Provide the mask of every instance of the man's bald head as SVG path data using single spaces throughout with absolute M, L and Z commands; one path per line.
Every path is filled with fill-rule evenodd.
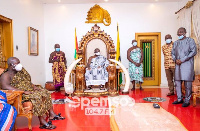
M 178 30 L 180 30 L 184 32 L 185 33 L 186 33 L 186 29 L 184 27 L 180 27 Z
M 60 48 L 60 45 L 59 44 L 55 44 L 54 48 Z
M 184 35 L 184 37 L 186 33 L 187 33 L 185 28 L 184 27 L 180 27 L 177 32 L 178 37 L 179 36 Z
M 11 58 L 8 58 L 7 62 L 8 66 L 12 66 L 11 65 L 20 63 L 20 60 L 18 58 L 14 57 L 9 57 Z
M 135 40 L 136 39 L 132 40 L 132 45 L 134 42 L 138 42 Z
M 172 36 L 169 34 L 168 34 L 165 36 L 165 40 L 170 39 L 172 39 Z
M 97 47 L 94 51 L 94 53 L 100 52 L 100 49 L 98 48 Z

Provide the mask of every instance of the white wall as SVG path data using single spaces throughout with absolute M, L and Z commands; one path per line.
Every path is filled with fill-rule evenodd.
M 161 40 L 162 46 L 165 42 L 164 38 L 166 34 L 171 34 L 174 40 L 178 39 L 176 35 L 178 22 L 175 13 L 178 9 L 178 3 L 174 2 L 169 3 L 127 3 L 98 4 L 103 8 L 107 10 L 110 13 L 112 22 L 110 26 L 107 27 L 102 24 L 98 24 L 101 28 L 103 30 L 111 36 L 116 46 L 117 34 L 117 21 L 119 24 L 119 31 L 120 35 L 121 51 L 122 63 L 128 68 L 127 52 L 127 48 L 131 47 L 131 42 L 135 37 L 135 32 L 161 32 Z M 77 37 L 79 42 L 82 36 L 86 34 L 91 28 L 95 24 L 85 24 L 88 10 L 95 4 L 45 4 L 44 7 L 44 14 L 45 46 L 46 51 L 45 55 L 46 71 L 46 81 L 52 80 L 51 68 L 51 64 L 48 63 L 48 59 L 51 52 L 54 51 L 54 44 L 58 42 L 61 46 L 61 50 L 65 52 L 67 59 L 68 63 L 68 67 L 73 60 L 74 50 L 74 34 L 75 26 L 77 29 Z M 167 85 L 163 61 L 163 55 L 162 53 L 161 85 L 163 86 Z
M 43 5 L 40 1 L 36 0 L 0 0 L 0 14 L 9 18 L 13 20 L 13 32 L 14 52 L 14 56 L 19 58 L 21 62 L 26 69 L 30 74 L 32 77 L 32 82 L 36 84 L 39 84 L 44 85 L 45 81 L 45 53 L 44 32 L 44 22 Z M 28 53 L 28 26 L 30 26 L 38 30 L 39 30 L 39 56 L 29 56 Z M 17 52 L 16 48 L 16 45 L 18 45 L 19 49 Z

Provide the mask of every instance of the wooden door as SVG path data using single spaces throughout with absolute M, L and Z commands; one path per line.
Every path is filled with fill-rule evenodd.
M 136 39 L 138 43 L 138 46 L 142 48 L 144 57 L 143 64 L 143 77 L 144 83 L 141 85 L 146 85 L 150 86 L 151 85 L 155 86 L 159 86 L 161 82 L 161 50 L 160 33 L 136 33 Z
M 4 24 L 0 23 L 0 68 L 6 68 L 6 63 L 4 51 L 3 44 L 3 25 Z
M 8 58 L 13 56 L 13 39 L 12 35 L 13 37 L 12 30 L 12 20 L 1 15 L 0 16 L 0 67 L 5 68 L 7 67 L 7 64 L 6 63 Z

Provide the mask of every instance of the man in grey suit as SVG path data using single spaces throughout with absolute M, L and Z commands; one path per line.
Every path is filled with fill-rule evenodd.
M 183 103 L 182 106 L 183 107 L 188 107 L 190 104 L 190 100 L 192 92 L 192 82 L 193 82 L 195 77 L 194 68 L 194 56 L 196 55 L 197 51 L 196 45 L 194 40 L 191 38 L 185 36 L 186 34 L 186 29 L 182 27 L 178 29 L 177 33 L 179 40 L 175 41 L 173 46 L 172 53 L 172 57 L 176 64 L 175 71 L 175 75 L 174 80 L 175 78 L 175 83 L 177 95 L 177 100 L 172 103 L 173 104 L 178 104 Z M 183 81 L 184 81 L 186 93 L 184 103 L 183 101 L 181 89 L 181 86 Z

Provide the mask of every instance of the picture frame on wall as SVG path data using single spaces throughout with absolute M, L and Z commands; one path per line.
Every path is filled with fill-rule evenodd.
M 39 35 L 38 30 L 31 27 L 28 27 L 28 54 L 34 56 L 38 56 L 39 50 Z

